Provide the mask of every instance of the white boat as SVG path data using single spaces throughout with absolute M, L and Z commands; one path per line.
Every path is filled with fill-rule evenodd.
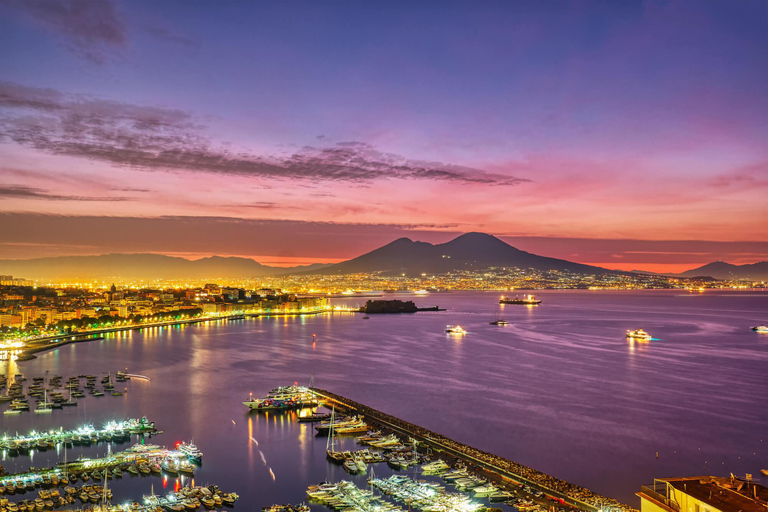
M 178 447 L 178 450 L 185 454 L 189 458 L 198 461 L 202 461 L 203 454 L 198 448 L 195 444 L 182 442 Z
M 626 337 L 630 339 L 645 340 L 645 341 L 653 339 L 651 335 L 642 329 L 638 329 L 634 330 L 627 330 Z
M 447 326 L 446 327 L 445 332 L 451 334 L 465 334 L 468 332 L 461 327 L 462 326 L 456 325 L 449 325 Z
M 35 413 L 48 413 L 52 412 L 53 403 L 47 400 L 47 389 L 44 393 L 44 400 L 38 403 L 35 409 Z
M 757 332 L 768 333 L 768 326 L 762 325 L 758 326 L 755 326 L 750 329 Z

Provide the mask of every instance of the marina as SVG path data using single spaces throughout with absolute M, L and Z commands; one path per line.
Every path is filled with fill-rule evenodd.
M 436 433 L 427 430 L 325 390 L 313 389 L 326 405 L 364 416 L 368 423 L 387 429 L 394 433 L 405 436 L 440 455 L 449 457 L 476 468 L 481 473 L 487 475 L 503 485 L 513 484 L 527 486 L 548 497 L 582 510 L 593 512 L 610 510 L 628 512 L 634 512 L 633 508 L 621 503 L 614 499 L 599 495 L 590 490 L 564 481 L 514 462 L 463 444 Z M 502 490 L 495 487 L 489 494 Z M 390 442 L 396 443 L 393 437 Z

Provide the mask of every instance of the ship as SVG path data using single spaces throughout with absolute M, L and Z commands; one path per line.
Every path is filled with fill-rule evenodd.
M 627 330 L 626 337 L 630 339 L 645 340 L 645 341 L 653 339 L 651 335 L 642 329 L 638 329 L 634 330 Z
M 318 406 L 319 402 L 312 391 L 308 387 L 300 386 L 296 382 L 292 385 L 279 387 L 270 391 L 266 397 L 254 399 L 252 394 L 243 404 L 254 410 L 287 410 Z
M 453 334 L 466 334 L 467 331 L 462 328 L 461 326 L 457 325 L 448 325 L 445 330 L 446 333 Z
M 501 296 L 499 300 L 499 304 L 504 304 L 527 305 L 539 305 L 542 301 L 538 299 L 532 294 L 525 294 L 522 298 L 516 295 L 515 298 L 510 298 L 506 296 Z
M 752 331 L 760 332 L 764 333 L 768 333 L 768 326 L 762 325 L 758 326 L 756 326 L 751 328 Z

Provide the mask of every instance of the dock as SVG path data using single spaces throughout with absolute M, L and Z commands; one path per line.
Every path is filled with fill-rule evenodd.
M 540 491 L 549 497 L 561 500 L 567 504 L 587 512 L 638 512 L 637 510 L 614 499 L 601 495 L 581 486 L 567 482 L 521 464 L 461 443 L 440 434 L 428 430 L 326 390 L 311 388 L 314 393 L 326 404 L 364 416 L 367 422 L 389 430 L 395 433 L 412 438 L 422 445 L 430 448 L 435 452 L 447 455 L 463 461 L 467 464 L 479 468 L 503 484 L 523 484 Z
M 110 421 L 101 429 L 95 429 L 90 426 L 86 426 L 70 430 L 61 429 L 39 432 L 32 431 L 30 434 L 10 436 L 4 434 L 0 440 L 0 450 L 7 452 L 8 456 L 14 456 L 20 454 L 28 455 L 31 450 L 41 450 L 53 449 L 56 445 L 67 444 L 88 444 L 102 442 L 120 442 L 129 440 L 131 435 L 137 435 L 152 434 L 157 432 L 154 422 L 150 422 L 145 416 L 139 419 L 130 419 L 122 421 Z

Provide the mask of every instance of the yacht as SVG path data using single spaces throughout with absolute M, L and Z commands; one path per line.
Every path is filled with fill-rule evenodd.
M 44 394 L 44 400 L 38 403 L 35 409 L 35 413 L 51 413 L 54 403 L 48 401 L 47 396 L 47 390 Z
M 198 448 L 197 446 L 192 443 L 186 443 L 182 442 L 178 447 L 178 450 L 184 454 L 190 459 L 197 461 L 201 461 L 203 456 L 202 452 Z
M 505 320 L 501 319 L 497 320 L 490 322 L 491 325 L 502 326 L 510 325 L 509 324 L 509 322 Z
M 761 326 L 756 326 L 751 328 L 752 331 L 760 332 L 764 333 L 768 333 L 768 326 L 764 325 L 759 325 Z
M 317 407 L 319 403 L 313 392 L 307 387 L 295 384 L 281 387 L 271 390 L 266 397 L 254 399 L 251 394 L 248 400 L 242 403 L 253 410 L 279 410 L 298 409 L 308 407 Z
M 627 338 L 647 341 L 652 339 L 651 335 L 642 329 L 638 329 L 634 330 L 628 330 L 626 334 Z
M 465 334 L 468 332 L 461 327 L 462 326 L 456 325 L 449 325 L 447 326 L 446 327 L 445 332 L 451 334 Z
M 538 299 L 532 294 L 525 294 L 522 298 L 516 295 L 515 298 L 510 298 L 507 296 L 501 296 L 499 302 L 501 304 L 529 305 L 539 305 L 542 301 Z

